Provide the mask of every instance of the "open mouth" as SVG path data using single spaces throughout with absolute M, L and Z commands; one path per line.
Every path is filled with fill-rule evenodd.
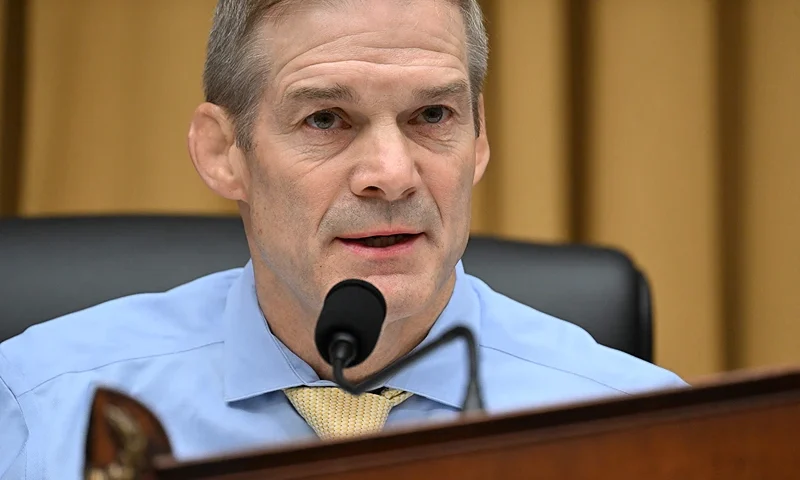
M 418 237 L 421 234 L 397 234 L 399 235 L 375 236 L 360 238 L 342 239 L 343 242 L 351 244 L 365 246 L 371 248 L 386 248 L 407 243 Z

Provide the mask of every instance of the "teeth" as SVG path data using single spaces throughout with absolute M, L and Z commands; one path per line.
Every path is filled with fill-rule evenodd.
M 374 248 L 383 248 L 391 246 L 397 243 L 407 237 L 406 235 L 393 235 L 391 236 L 371 237 L 363 239 L 362 241 L 366 246 Z

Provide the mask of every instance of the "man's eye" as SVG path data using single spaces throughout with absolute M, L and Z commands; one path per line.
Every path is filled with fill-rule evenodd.
M 322 112 L 317 112 L 307 117 L 305 121 L 307 125 L 313 128 L 321 130 L 328 130 L 338 126 L 341 122 L 341 118 L 333 112 L 327 111 L 320 111 Z
M 446 107 L 440 106 L 432 106 L 424 109 L 415 120 L 415 123 L 437 124 L 446 120 L 451 112 Z

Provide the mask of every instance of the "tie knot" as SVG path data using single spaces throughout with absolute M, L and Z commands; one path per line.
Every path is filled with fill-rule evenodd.
M 322 439 L 358 436 L 378 432 L 383 428 L 390 410 L 410 397 L 411 393 L 395 389 L 384 389 L 380 394 L 366 393 L 356 396 L 350 394 L 337 387 L 293 387 L 285 390 L 285 394 L 296 410 Z

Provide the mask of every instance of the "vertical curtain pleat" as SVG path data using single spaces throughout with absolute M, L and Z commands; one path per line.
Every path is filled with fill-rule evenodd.
M 591 3 L 592 33 L 590 55 L 593 75 L 589 82 L 589 134 L 587 152 L 588 206 L 585 216 L 589 241 L 622 247 L 644 268 L 651 281 L 656 304 L 656 357 L 661 364 L 690 375 L 720 369 L 723 361 L 720 340 L 720 286 L 718 254 L 720 205 L 718 201 L 716 127 L 714 85 L 715 75 L 714 14 L 712 3 L 689 0 L 658 2 L 606 0 Z
M 738 254 L 742 273 L 738 279 L 742 320 L 738 356 L 735 366 L 758 366 L 797 363 L 800 358 L 800 195 L 800 2 L 793 0 L 751 0 L 745 3 L 743 11 L 743 87 L 743 127 L 740 217 L 742 239 Z
M 491 233 L 510 238 L 556 241 L 567 240 L 569 235 L 569 200 L 566 149 L 566 126 L 565 27 L 566 3 L 562 0 L 543 0 L 532 2 L 484 2 L 491 42 L 490 70 L 487 85 L 487 118 L 492 157 L 487 176 L 492 203 L 480 209 L 491 213 Z
M 0 5 L 0 216 L 12 216 L 17 213 L 19 204 L 19 181 L 21 165 L 23 161 L 22 142 L 22 124 L 24 120 L 25 108 L 23 99 L 25 92 L 25 66 L 27 50 L 25 43 L 26 30 L 27 6 L 24 0 L 5 0 Z

